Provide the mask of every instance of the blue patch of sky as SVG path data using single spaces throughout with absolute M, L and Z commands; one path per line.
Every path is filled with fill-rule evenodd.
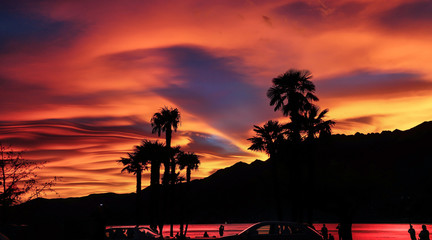
M 177 76 L 184 81 L 181 85 L 174 85 L 157 91 L 161 94 L 172 99 L 181 106 L 191 111 L 207 117 L 207 119 L 214 119 L 213 126 L 231 129 L 244 130 L 252 127 L 246 122 L 251 122 L 254 124 L 267 120 L 273 116 L 271 109 L 268 105 L 268 100 L 265 95 L 267 89 L 257 87 L 247 81 L 250 76 L 238 71 L 242 66 L 241 60 L 233 57 L 222 57 L 216 56 L 207 50 L 196 46 L 176 46 L 163 49 L 159 51 L 168 56 L 172 64 L 170 67 Z
M 6 43 L 23 42 L 29 41 L 36 42 L 41 42 L 59 38 L 66 41 L 72 34 L 76 34 L 78 29 L 70 22 L 62 21 L 54 21 L 46 17 L 33 14 L 27 14 L 5 10 L 0 10 L 0 46 L 1 44 L 0 50 L 4 51 L 7 46 Z

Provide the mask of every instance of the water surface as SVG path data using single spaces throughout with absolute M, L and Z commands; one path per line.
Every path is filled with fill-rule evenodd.
M 353 240 L 386 240 L 390 239 L 397 240 L 409 240 L 410 238 L 408 232 L 409 224 L 353 224 L 352 228 L 353 236 Z M 207 231 L 210 237 L 219 237 L 218 229 L 221 224 L 190 224 L 188 230 L 188 237 L 202 237 L 205 231 Z M 253 223 L 244 223 L 240 224 L 223 224 L 225 228 L 225 235 L 232 235 L 240 232 L 251 225 Z M 338 240 L 338 234 L 336 228 L 337 224 L 328 223 L 326 225 L 330 234 L 334 235 L 336 240 Z M 416 231 L 417 239 L 421 229 L 421 224 L 413 224 L 413 226 Z M 169 236 L 169 225 L 164 225 L 164 236 Z M 314 226 L 317 230 L 321 230 L 322 224 L 314 224 Z M 174 225 L 174 231 L 175 233 L 179 231 L 179 225 Z M 432 229 L 432 225 L 427 225 L 428 230 Z

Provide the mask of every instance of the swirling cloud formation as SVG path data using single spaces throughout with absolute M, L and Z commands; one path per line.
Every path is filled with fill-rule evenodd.
M 183 120 L 172 142 L 201 156 L 201 169 L 193 173 L 193 178 L 202 178 L 219 169 L 239 161 L 250 162 L 257 158 L 266 159 L 266 154 L 248 151 L 248 138 L 253 135 L 252 128 L 271 119 L 287 120 L 278 112 L 273 112 L 265 93 L 271 85 L 271 79 L 291 68 L 308 69 L 313 73 L 321 108 L 330 108 L 329 117 L 337 122 L 334 130 L 338 133 L 366 132 L 408 128 L 432 118 L 432 73 L 429 61 L 432 55 L 431 32 L 428 27 L 432 24 L 432 2 L 427 0 L 377 2 L 369 0 L 326 1 L 322 0 L 228 1 L 108 1 L 25 1 L 0 2 L 0 112 L 0 141 L 25 151 L 26 158 L 44 162 L 45 167 L 40 174 L 43 178 L 62 176 L 55 188 L 61 197 L 80 196 L 92 193 L 109 192 L 125 193 L 134 191 L 134 176 L 119 172 L 123 167 L 116 162 L 144 139 L 165 141 L 151 133 L 150 118 L 164 106 L 178 107 Z M 144 173 L 144 185 L 148 185 L 148 172 Z

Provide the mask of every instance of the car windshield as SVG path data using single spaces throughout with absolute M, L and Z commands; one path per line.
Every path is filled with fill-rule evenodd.
M 317 232 L 319 231 L 309 226 L 307 226 L 308 229 L 320 235 L 322 233 L 319 232 Z
M 247 228 L 243 231 L 238 234 L 241 235 L 286 235 L 304 233 L 308 231 L 311 231 L 316 233 L 319 234 L 316 230 L 308 226 L 301 224 L 282 222 L 267 222 L 269 223 L 263 222 L 265 223 L 260 223 L 252 225 Z
M 258 225 L 256 224 L 252 224 L 254 225 L 251 225 L 244 230 L 239 233 L 239 235 L 245 234 L 246 233 L 250 231 L 250 229 L 254 228 Z

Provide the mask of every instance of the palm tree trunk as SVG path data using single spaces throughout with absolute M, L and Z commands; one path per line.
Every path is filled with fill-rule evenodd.
M 166 147 L 169 148 L 171 147 L 172 129 L 167 129 L 166 132 Z
M 309 151 L 308 150 L 307 162 L 308 166 L 307 167 L 307 189 L 312 188 L 313 188 L 315 181 L 315 159 L 317 155 L 317 144 L 311 140 L 311 141 L 307 143 Z M 313 201 L 314 200 L 313 196 L 312 191 L 307 191 L 306 195 L 307 215 L 307 220 L 309 224 L 313 224 L 313 219 L 314 205 L 315 205 Z
M 186 178 L 187 181 L 188 187 L 191 180 L 191 170 L 188 166 L 187 171 L 187 177 L 186 175 L 187 179 Z
M 292 213 L 294 221 L 301 223 L 303 222 L 304 208 L 304 191 L 303 187 L 304 171 L 304 164 L 300 157 L 301 144 L 297 142 L 298 143 L 293 143 L 291 155 L 289 156 L 291 159 L 291 164 L 289 168 L 289 175 L 290 183 L 288 183 L 292 185 L 292 192 L 295 193 L 292 197 Z
M 151 228 L 155 230 L 158 222 L 156 219 L 156 215 L 159 214 L 159 210 L 160 188 L 160 166 L 161 164 L 159 160 L 153 160 L 151 163 L 151 172 L 150 191 L 151 195 L 150 196 L 151 200 L 150 215 L 150 217 Z
M 163 185 L 167 186 L 170 182 L 172 177 L 171 178 L 170 170 L 171 160 L 168 154 L 167 157 L 168 155 L 167 159 L 164 159 L 164 172 L 163 181 Z M 167 152 L 169 153 L 171 148 L 171 144 L 172 130 L 170 129 L 169 128 L 166 132 L 166 143 L 165 148 L 166 146 Z
M 151 163 L 151 177 L 150 186 L 156 186 L 160 184 L 160 162 L 156 160 L 153 160 Z
M 188 213 L 190 212 L 189 209 L 190 189 L 191 171 L 190 167 L 187 167 L 186 170 L 186 180 L 187 178 L 186 187 L 186 192 L 183 199 L 184 200 L 184 204 L 182 204 L 183 208 L 186 208 L 182 211 Z M 186 222 L 183 236 L 186 237 L 187 232 L 188 228 L 188 222 L 187 213 L 186 216 L 184 216 L 184 221 Z
M 188 223 L 186 222 L 184 233 L 185 237 L 187 235 L 188 227 Z
M 180 236 L 182 239 L 186 239 L 184 237 L 186 236 L 184 232 L 184 216 L 185 216 L 184 212 L 185 202 L 185 198 L 187 193 L 185 193 L 183 185 L 179 185 L 179 195 L 178 193 L 179 201 L 180 201 L 178 205 L 179 209 L 179 213 L 180 229 Z
M 174 174 L 175 176 L 175 163 L 173 158 L 171 159 L 170 153 L 169 155 L 169 159 L 167 159 L 167 164 L 166 166 L 165 173 L 167 173 L 166 178 L 167 178 L 165 181 L 172 186 L 170 187 L 169 191 L 168 208 L 168 213 L 170 224 L 170 237 L 174 237 L 173 228 L 173 208 L 174 210 L 173 203 L 173 189 L 172 189 L 175 183 Z M 170 128 L 166 130 L 166 147 L 168 150 L 169 153 L 171 148 L 172 129 Z M 171 171 L 170 169 L 171 166 Z
M 136 173 L 136 182 L 137 180 L 136 187 L 136 224 L 139 225 L 141 212 L 140 202 L 141 200 L 141 189 L 142 183 L 141 185 L 142 174 L 142 170 L 143 169 L 139 168 Z
M 272 181 L 273 193 L 275 198 L 275 202 L 277 218 L 280 221 L 282 221 L 284 217 L 283 215 L 283 211 L 281 201 L 280 187 L 279 180 L 278 168 L 277 163 L 277 158 L 276 160 L 274 156 L 271 156 L 275 154 L 271 154 L 269 162 L 270 162 L 272 174 Z

